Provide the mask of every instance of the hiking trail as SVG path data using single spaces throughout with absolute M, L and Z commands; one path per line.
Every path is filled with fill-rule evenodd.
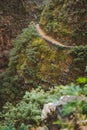
M 34 24 L 34 25 L 39 35 L 45 40 L 49 43 L 57 47 L 67 49 L 71 49 L 76 47 L 78 46 L 70 46 L 64 45 L 60 42 L 56 40 L 50 36 L 47 35 L 41 28 L 39 24 L 35 24 L 37 25 Z

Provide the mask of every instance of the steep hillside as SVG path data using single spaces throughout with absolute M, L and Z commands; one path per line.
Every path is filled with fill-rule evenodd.
M 21 33 L 21 30 L 27 26 L 29 22 L 29 15 L 27 15 L 23 6 L 20 0 L 2 0 L 4 1 L 0 1 L 0 73 L 1 73 L 7 68 L 8 64 L 9 52 L 12 47 L 12 43 L 14 39 L 15 39 L 17 35 Z
M 1 97 L 2 102 L 7 101 L 5 100 L 11 100 L 11 101 L 17 97 L 18 101 L 22 94 L 23 95 L 26 90 L 30 90 L 34 87 L 35 88 L 39 86 L 47 90 L 51 87 L 52 87 L 58 84 L 67 84 L 71 82 L 75 82 L 76 78 L 80 76 L 85 76 L 86 74 L 85 69 L 87 65 L 87 59 L 86 61 L 87 53 L 87 46 L 76 47 L 76 48 L 68 50 L 62 50 L 49 44 L 40 37 L 37 32 L 33 24 L 30 24 L 27 28 L 23 30 L 23 31 L 16 39 L 13 43 L 13 49 L 11 50 L 10 59 L 7 71 L 0 76 Z M 55 11 L 59 11 L 59 9 L 58 9 L 60 5 L 66 7 L 66 0 L 61 2 L 57 1 L 57 3 L 53 2 L 49 3 L 48 4 L 42 14 L 41 19 L 43 25 L 42 28 L 45 32 L 48 31 L 47 26 L 47 25 L 52 23 L 53 22 L 52 26 L 55 26 L 55 19 L 53 17 L 52 19 L 48 17 L 48 15 L 50 12 L 50 17 L 54 11 L 54 7 L 55 7 Z M 61 35 L 61 40 L 66 40 L 66 42 L 70 40 L 70 38 L 68 34 L 66 38 L 65 35 Z M 52 31 L 46 34 L 48 34 L 54 36 L 54 38 L 58 38 L 54 34 L 55 29 L 60 29 L 56 27 L 57 28 L 52 29 Z M 79 43 L 87 40 L 84 35 L 82 41 L 77 35 L 77 40 L 75 41 L 81 41 Z M 72 18 L 73 22 L 73 24 L 71 27 L 67 22 L 67 26 L 75 29 L 76 24 L 74 24 L 74 20 Z M 69 4 L 69 6 L 65 12 L 69 9 L 70 9 L 71 5 L 72 2 L 68 3 L 68 1 L 67 4 Z M 58 20 L 57 22 L 56 20 L 56 25 L 60 26 Z M 58 14 L 56 12 L 55 16 L 57 19 Z M 60 24 L 65 23 L 63 22 L 65 21 L 61 20 Z M 57 34 L 60 34 L 60 31 L 57 30 Z M 85 15 L 85 12 L 83 17 L 86 17 L 87 13 Z M 62 32 L 64 28 L 65 26 L 61 29 Z M 7 56 L 7 52 L 5 52 L 6 57 Z M 8 99 L 8 95 L 10 95 L 10 98 Z M 73 41 L 72 37 L 71 36 L 71 41 Z M 61 9 L 60 7 L 60 13 L 61 11 L 62 7 Z M 18 94 L 19 92 L 20 90 L 20 95 Z M 79 6 L 79 2 L 78 0 L 78 4 Z M 83 18 L 83 22 L 84 24 L 84 20 Z M 3 93 L 5 94 L 3 97 Z M 46 21 L 47 19 L 48 18 L 48 21 Z M 87 4 L 83 5 L 86 6 L 86 5 Z M 68 16 L 67 19 L 69 19 Z M 84 33 L 84 31 L 81 32 Z M 6 61 L 6 59 L 3 60 Z M 75 3 L 74 6 L 75 8 Z M 78 26 L 78 21 L 77 24 Z M 7 26 L 8 28 L 8 23 Z M 84 30 L 84 25 L 83 28 Z M 86 31 L 86 26 L 85 29 Z M 47 86 L 46 88 L 44 87 Z M 46 16 L 47 13 L 47 17 Z
M 58 84 L 67 84 L 71 82 L 75 82 L 76 79 L 80 76 L 84 76 L 85 74 L 84 69 L 85 71 L 85 66 L 87 65 L 87 61 L 85 61 L 85 60 L 87 56 L 87 46 L 85 49 L 81 47 L 82 48 L 75 48 L 77 49 L 71 51 L 71 55 L 75 57 L 75 62 L 71 56 L 70 57 L 69 51 L 65 50 L 61 50 L 61 49 L 48 44 L 48 43 L 41 38 L 36 31 L 36 30 L 33 24 L 30 24 L 27 28 L 23 30 L 23 33 L 18 36 L 14 42 L 14 47 L 11 51 L 10 55 L 10 59 L 7 71 L 6 72 L 1 74 L 0 77 L 0 94 L 1 106 L 7 101 L 13 102 L 15 98 L 15 101 L 18 102 L 21 97 L 22 96 L 23 96 L 26 90 L 31 92 L 32 88 L 36 88 L 39 86 L 40 86 L 45 90 L 49 90 L 51 86 L 52 87 L 53 87 Z M 20 95 L 19 93 L 20 91 Z
M 35 126 L 46 125 L 47 127 L 39 127 L 37 130 L 46 130 L 49 128 L 49 130 L 85 130 L 87 123 L 87 44 L 87 0 L 51 0 L 47 1 L 39 0 L 5 0 L 0 2 L 0 111 L 0 130 L 36 130 Z M 46 2 L 48 2 L 41 15 L 40 22 L 38 22 L 40 14 Z M 43 108 L 44 104 L 48 107 Z M 5 67 L 6 71 L 2 72 Z M 42 112 L 42 120 L 41 117 L 41 110 Z M 9 55 L 9 61 L 7 60 Z M 57 125 L 57 127 L 54 126 Z
M 48 1 L 39 0 L 35 1 L 29 0 L 2 0 L 4 1 L 0 1 L 0 64 L 1 62 L 0 67 L 0 73 L 1 73 L 7 68 L 9 55 L 9 51 L 12 47 L 12 44 L 17 35 L 21 33 L 23 28 L 27 27 L 30 22 L 31 21 L 33 20 L 38 21 L 42 10 L 44 6 L 47 2 Z
M 47 34 L 51 35 L 57 39 L 58 40 L 62 41 L 64 44 L 69 45 L 87 45 L 87 2 L 86 0 L 80 1 L 82 0 L 52 0 L 45 8 L 42 13 L 40 23 L 42 27 L 45 31 Z

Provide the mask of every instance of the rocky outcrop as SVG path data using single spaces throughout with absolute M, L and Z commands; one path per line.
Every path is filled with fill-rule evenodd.
M 56 125 L 58 124 L 53 124 L 53 122 L 59 119 L 63 120 L 61 121 L 66 121 L 63 119 L 67 118 L 67 119 L 70 117 L 66 116 L 68 117 L 63 117 L 62 112 L 62 107 L 69 102 L 73 102 L 74 100 L 83 101 L 87 102 L 87 97 L 75 96 L 70 96 L 66 95 L 68 96 L 62 96 L 57 103 L 49 103 L 44 105 L 42 112 L 42 117 L 41 115 L 42 119 L 42 120 L 49 129 L 50 130 L 60 130 L 61 126 L 60 128 L 60 124 Z M 72 116 L 72 113 L 71 114 Z

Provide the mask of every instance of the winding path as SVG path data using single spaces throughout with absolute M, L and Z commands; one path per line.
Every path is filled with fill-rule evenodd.
M 35 24 L 37 25 L 34 24 L 38 33 L 41 37 L 49 43 L 55 46 L 60 48 L 67 49 L 75 48 L 77 46 L 70 46 L 64 45 L 60 42 L 56 40 L 50 36 L 47 36 L 47 35 L 41 28 L 39 24 Z

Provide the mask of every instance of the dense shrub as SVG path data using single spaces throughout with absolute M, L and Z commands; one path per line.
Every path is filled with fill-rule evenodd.
M 86 56 L 87 58 L 87 46 L 79 46 L 81 47 L 77 47 L 73 49 L 70 51 L 70 55 L 74 58 L 74 62 L 78 68 L 84 68 L 85 69 L 86 64 L 87 66 Z
M 21 129 L 22 126 L 25 126 L 27 129 L 27 127 L 36 126 L 40 125 L 42 123 L 41 118 L 41 112 L 44 104 L 51 102 L 57 103 L 60 97 L 64 95 L 76 96 L 82 96 L 82 97 L 87 95 L 87 90 L 86 84 L 81 87 L 80 85 L 70 84 L 72 85 L 62 86 L 55 86 L 55 87 L 50 89 L 50 91 L 45 92 L 44 90 L 39 87 L 38 89 L 34 89 L 30 92 L 26 92 L 23 98 L 20 102 L 15 105 L 17 106 L 15 106 L 10 103 L 6 103 L 6 104 L 3 108 L 3 110 L 1 114 L 1 124 L 5 124 L 9 127 L 15 127 L 17 129 Z M 71 113 L 75 114 L 75 111 L 77 116 L 79 113 L 79 117 L 82 117 L 82 120 L 86 118 L 87 110 L 86 112 L 87 104 L 87 103 L 86 103 L 82 101 L 78 101 L 76 100 L 72 102 L 65 105 L 64 106 L 62 112 L 63 112 L 63 116 L 66 116 L 70 114 Z M 81 81 L 81 78 L 80 79 Z

